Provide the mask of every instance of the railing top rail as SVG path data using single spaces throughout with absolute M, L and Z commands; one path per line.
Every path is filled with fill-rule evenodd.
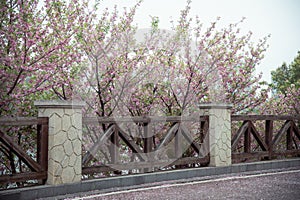
M 48 124 L 48 118 L 46 117 L 0 117 L 0 126 L 18 126 L 35 125 L 43 125 Z
M 300 115 L 232 115 L 231 118 L 232 121 L 243 121 L 250 120 L 248 121 L 255 120 L 300 120 Z
M 208 118 L 208 116 L 147 116 L 143 117 L 139 116 L 134 116 L 136 117 L 84 117 L 83 119 L 83 123 L 86 124 L 92 124 L 99 123 L 97 124 L 110 123 L 117 123 L 115 122 L 122 123 L 134 122 L 137 123 L 147 123 L 172 122 L 177 122 L 202 121 L 206 121 Z

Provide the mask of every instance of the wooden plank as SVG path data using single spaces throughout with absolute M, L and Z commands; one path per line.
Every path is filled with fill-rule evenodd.
M 46 125 L 38 125 L 37 128 L 37 161 L 40 165 L 43 171 L 47 171 L 48 165 L 48 132 L 49 128 L 47 123 Z
M 249 125 L 247 129 L 244 134 L 244 152 L 246 153 L 250 153 L 251 151 L 251 128 L 252 122 L 250 121 L 248 121 Z
M 195 142 L 191 136 L 191 134 L 189 130 L 184 126 L 183 125 L 180 127 L 181 131 L 182 134 L 189 144 L 191 144 L 191 146 L 199 155 L 200 153 L 201 146 L 197 143 Z
M 44 124 L 48 124 L 48 118 L 44 117 L 1 117 L 0 120 L 0 125 L 3 126 L 22 126 L 31 125 Z
M 203 143 L 205 136 L 205 130 L 206 122 L 205 121 L 201 121 L 200 123 L 200 127 L 199 140 L 200 143 Z
M 209 162 L 209 156 L 207 156 L 202 158 L 194 157 L 188 157 L 177 159 L 166 160 L 162 160 L 150 162 L 131 162 L 127 163 L 109 164 L 99 166 L 85 167 L 83 168 L 82 173 L 85 174 L 89 174 L 105 172 L 119 170 L 130 170 L 134 169 L 155 168 L 163 168 L 178 165 L 196 164 L 207 165 Z
M 143 149 L 144 153 L 146 153 L 148 157 L 148 160 L 151 161 L 153 160 L 153 154 L 149 152 L 152 152 L 153 144 L 152 136 L 153 136 L 151 127 L 152 123 L 144 123 L 143 126 L 144 130 L 143 141 L 144 145 Z M 143 168 L 144 172 L 149 172 L 153 169 L 149 168 Z
M 109 148 L 111 159 L 111 163 L 117 163 L 119 160 L 119 138 L 118 129 L 116 126 L 115 129 L 113 133 L 111 134 L 110 138 L 110 142 L 111 142 L 109 146 Z
M 300 131 L 298 127 L 296 125 L 294 121 L 292 121 L 294 130 L 294 134 L 296 135 L 299 140 L 300 140 Z
M 273 147 L 274 148 L 280 141 L 283 136 L 287 131 L 291 124 L 291 121 L 287 120 L 276 135 L 272 143 Z
M 203 122 L 205 123 L 200 126 L 204 125 L 203 126 L 203 137 L 201 138 L 201 142 L 202 144 L 206 142 L 205 140 L 207 139 L 208 140 L 209 136 L 208 137 L 209 131 L 208 132 L 209 128 L 209 118 L 208 115 L 206 121 Z M 210 141 L 206 141 L 208 142 Z
M 148 159 L 147 157 L 136 143 L 120 128 L 119 129 L 119 135 L 124 142 L 129 146 L 134 153 L 136 153 L 136 157 L 137 155 L 142 161 L 146 161 Z
M 209 164 L 209 160 L 210 160 L 209 156 L 204 156 L 206 157 L 186 157 L 178 159 L 169 165 L 169 166 L 178 165 L 196 164 L 207 165 Z
M 82 174 L 91 174 L 105 172 L 115 171 L 117 170 L 110 167 L 103 165 L 99 166 L 83 167 L 82 170 Z
M 292 150 L 293 148 L 293 123 L 291 123 L 291 124 L 287 131 L 286 140 L 286 149 L 288 150 Z
M 178 130 L 179 124 L 175 123 L 177 124 L 173 124 L 173 125 L 168 131 L 166 136 L 163 140 L 158 146 L 156 149 L 157 150 L 161 149 L 162 148 L 168 144 L 175 136 L 176 131 Z
M 113 125 L 111 126 L 106 131 L 106 132 L 101 135 L 91 148 L 87 151 L 85 155 L 83 155 L 82 161 L 82 165 L 84 166 L 88 164 L 94 157 L 99 150 L 101 146 L 105 141 L 105 140 L 109 138 L 114 131 L 115 127 L 115 125 Z
M 175 134 L 175 157 L 177 158 L 181 158 L 184 152 L 183 151 L 183 138 L 181 128 L 180 129 L 181 124 L 180 124 L 178 129 L 176 133 Z
M 272 157 L 273 147 L 272 143 L 273 137 L 273 121 L 271 120 L 266 120 L 265 127 L 265 142 L 268 148 L 269 155 L 269 159 L 273 158 Z
M 9 148 L 4 145 L 5 144 L 0 143 L 0 151 L 7 157 L 9 157 L 9 152 L 10 152 Z
M 144 124 L 144 139 L 143 137 L 144 143 L 144 153 L 148 153 L 152 151 L 153 147 L 153 138 L 152 127 L 152 123 L 147 123 L 149 124 Z
M 115 118 L 107 117 L 83 117 L 82 119 L 82 123 L 85 125 L 99 125 L 107 123 L 107 124 L 111 124 L 116 123 L 116 122 Z
M 268 152 L 251 152 L 249 153 L 232 153 L 232 159 L 235 160 L 250 159 L 254 158 L 258 159 L 259 158 L 263 158 L 268 156 Z M 300 156 L 300 149 L 296 149 L 298 150 L 293 150 L 275 151 L 273 153 L 273 157 L 280 156 Z
M 249 123 L 248 121 L 244 121 L 242 125 L 234 136 L 231 142 L 232 149 L 233 151 L 236 147 L 240 139 L 247 129 L 248 129 Z
M 300 120 L 300 115 L 232 115 L 231 118 L 232 121 L 243 121 L 250 120 L 248 121 L 263 120 L 296 120 L 296 119 Z
M 0 130 L 0 141 L 14 153 L 32 170 L 37 172 L 42 171 L 42 169 L 40 165 L 36 162 L 28 155 L 22 149 L 18 144 L 14 143 L 14 141 L 10 137 Z
M 206 121 L 208 117 L 208 116 L 181 116 L 144 116 L 146 117 L 139 116 L 136 116 L 132 117 L 87 117 L 83 118 L 83 124 L 92 124 L 97 125 L 105 123 L 107 124 L 116 123 L 151 123 L 158 123 L 169 122 L 174 123 L 179 122 L 192 121 L 197 122 L 202 121 Z
M 28 172 L 15 174 L 7 175 L 1 175 L 0 178 L 0 184 L 10 183 L 17 182 L 21 182 L 30 180 L 34 180 L 47 179 L 47 172 L 45 171 L 43 172 Z
M 49 127 L 48 125 L 49 123 L 41 125 L 39 125 L 37 127 L 38 131 L 37 132 L 37 162 L 40 164 L 42 171 L 48 171 L 48 135 Z M 46 178 L 39 180 L 39 184 L 45 184 L 47 180 L 47 175 Z
M 260 136 L 260 135 L 254 126 L 252 122 L 250 125 L 252 135 L 253 135 L 255 139 L 258 143 L 260 147 L 261 147 L 263 151 L 267 151 L 268 150 L 268 146 L 267 145 Z
M 208 123 L 209 121 L 209 116 L 207 115 L 202 115 L 204 116 L 200 116 L 199 119 L 200 117 L 199 122 L 203 122 Z
M 278 151 L 274 151 L 274 156 L 300 156 L 300 149 L 295 149 L 293 150 L 288 150 Z
M 248 153 L 232 153 L 232 159 L 236 160 L 237 158 L 237 160 L 244 159 L 258 158 L 262 158 L 268 156 L 268 152 L 250 152 Z

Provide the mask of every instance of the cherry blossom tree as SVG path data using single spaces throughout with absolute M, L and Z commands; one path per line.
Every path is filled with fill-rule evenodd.
M 0 64 L 0 111 L 1 115 L 11 114 L 12 115 L 27 114 L 22 112 L 26 106 L 29 111 L 33 100 L 40 97 L 51 98 L 57 96 L 62 99 L 67 99 L 71 97 L 72 83 L 77 71 L 76 65 L 81 61 L 81 57 L 75 37 L 89 20 L 85 10 L 87 6 L 86 2 L 79 3 L 73 0 L 67 2 L 63 1 L 51 1 L 47 0 L 43 2 L 36 0 L 20 1 L 14 0 L 8 1 L 1 1 L 1 13 L 0 17 L 1 21 L 0 30 L 0 53 L 1 57 Z
M 255 68 L 262 58 L 266 47 L 266 37 L 254 45 L 251 39 L 251 33 L 244 35 L 240 33 L 239 27 L 240 22 L 221 29 L 216 28 L 219 19 L 204 29 L 204 24 L 198 19 L 189 18 L 190 0 L 182 11 L 177 23 L 172 22 L 172 33 L 167 32 L 159 29 L 159 20 L 156 16 L 152 18 L 151 29 L 142 42 L 137 42 L 135 36 L 137 28 L 134 24 L 134 15 L 141 1 L 130 9 L 125 9 L 121 15 L 117 9 L 111 11 L 105 10 L 100 16 L 96 16 L 95 11 L 89 11 L 87 2 L 46 1 L 41 5 L 37 0 L 23 1 L 10 1 L 3 2 L 1 20 L 1 61 L 0 65 L 1 103 L 1 114 L 17 114 L 20 107 L 30 108 L 31 101 L 37 98 L 59 98 L 63 99 L 78 98 L 86 101 L 88 105 L 86 113 L 95 113 L 99 116 L 110 116 L 114 113 L 122 114 L 126 111 L 131 115 L 147 115 L 157 113 L 163 113 L 167 115 L 179 115 L 195 112 L 199 103 L 212 101 L 234 103 L 234 112 L 250 112 L 267 98 L 267 91 L 263 89 L 260 83 L 260 76 L 256 77 L 254 73 Z
M 219 102 L 230 103 L 234 105 L 233 113 L 246 113 L 253 112 L 266 100 L 268 91 L 260 81 L 261 76 L 255 76 L 255 68 L 260 62 L 267 47 L 267 36 L 256 43 L 252 42 L 252 33 L 242 34 L 239 28 L 240 22 L 228 26 L 222 29 L 218 29 L 219 18 L 205 28 L 205 24 L 198 18 L 192 19 L 189 15 L 191 2 L 187 1 L 187 6 L 183 9 L 177 22 L 171 22 L 171 32 L 160 30 L 158 17 L 152 17 L 151 30 L 144 35 L 143 41 L 137 41 L 135 36 L 138 27 L 134 23 L 134 16 L 142 1 L 137 2 L 131 9 L 124 9 L 121 14 L 117 8 L 111 11 L 107 9 L 96 16 L 97 6 L 91 10 L 87 2 L 74 0 L 66 1 L 60 0 L 54 1 L 46 0 L 42 3 L 37 0 L 11 0 L 1 1 L 0 30 L 0 115 L 24 115 L 29 114 L 33 100 L 40 99 L 80 99 L 86 101 L 85 115 L 94 115 L 102 117 L 127 115 L 134 116 L 157 115 L 190 115 L 198 112 L 198 103 L 209 102 Z M 87 142 L 99 140 L 99 127 L 86 127 Z M 299 90 L 292 88 L 290 93 L 299 94 Z M 103 126 L 102 131 L 106 131 L 109 125 Z M 294 101 L 289 97 L 290 102 Z
M 176 115 L 189 114 L 197 111 L 197 105 L 202 102 L 217 102 L 232 103 L 234 106 L 233 113 L 248 113 L 254 111 L 256 107 L 266 100 L 268 91 L 260 81 L 261 76 L 255 76 L 255 68 L 263 58 L 263 54 L 267 48 L 266 42 L 267 37 L 263 38 L 255 45 L 251 40 L 252 32 L 242 35 L 238 26 L 242 21 L 219 30 L 217 26 L 218 19 L 205 30 L 202 23 L 197 17 L 193 26 L 193 19 L 189 17 L 190 5 L 190 0 L 185 8 L 182 12 L 177 24 L 172 26 L 173 34 L 169 34 L 158 30 L 156 26 L 152 28 L 151 34 L 152 38 L 159 38 L 155 48 L 152 48 L 152 55 L 156 58 L 154 63 L 150 64 L 157 66 L 158 74 L 160 78 L 152 84 L 152 88 L 147 89 L 152 92 L 152 96 L 159 99 L 159 101 L 152 101 L 160 104 L 159 108 L 167 115 Z M 138 102 L 135 96 L 135 101 L 136 109 L 141 110 L 141 106 L 149 110 L 149 106 L 144 106 L 145 102 Z M 147 95 L 149 93 L 139 92 L 140 101 L 149 99 L 141 96 L 143 94 Z
M 86 113 L 104 117 L 110 116 L 114 114 L 122 115 L 137 113 L 141 113 L 133 106 L 132 102 L 144 104 L 145 102 L 135 99 L 133 94 L 137 94 L 139 88 L 147 88 L 143 86 L 148 84 L 159 78 L 158 73 L 161 68 L 154 64 L 157 58 L 153 53 L 159 45 L 160 40 L 152 34 L 147 36 L 144 42 L 137 42 L 135 36 L 137 28 L 133 23 L 134 16 L 137 9 L 141 2 L 137 2 L 137 4 L 130 9 L 125 9 L 121 16 L 116 8 L 110 12 L 106 9 L 99 18 L 99 21 L 95 20 L 93 24 L 83 32 L 82 36 L 79 40 L 86 59 L 80 72 L 80 78 L 76 85 L 78 89 L 76 94 L 72 94 L 74 98 L 80 98 L 87 102 Z M 145 99 L 149 97 L 141 97 Z
M 272 95 L 265 103 L 260 106 L 260 113 L 265 114 L 272 114 L 277 115 L 281 114 L 282 115 L 299 115 L 300 113 L 300 89 L 295 87 L 294 85 L 289 86 L 291 87 L 286 88 L 286 94 L 278 93 Z

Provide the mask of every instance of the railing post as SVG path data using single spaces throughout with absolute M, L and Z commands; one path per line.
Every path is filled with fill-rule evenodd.
M 248 127 L 244 134 L 244 152 L 246 153 L 250 153 L 251 151 L 251 127 L 252 123 L 249 119 L 249 121 L 247 121 L 248 125 Z
M 119 162 L 119 141 L 118 128 L 119 127 L 115 126 L 115 129 L 111 136 L 110 135 L 110 140 L 111 144 L 109 149 L 111 157 L 111 164 L 115 164 Z
M 48 177 L 46 183 L 51 185 L 55 185 L 69 183 L 80 182 L 82 173 L 81 174 L 82 168 L 81 163 L 82 157 L 81 153 L 82 149 L 82 108 L 85 104 L 83 102 L 61 101 L 37 101 L 33 103 L 38 109 L 38 117 L 49 117 L 48 142 Z
M 37 125 L 37 134 L 38 132 L 37 139 L 37 162 L 41 165 L 42 169 L 42 171 L 47 171 L 48 165 L 48 129 L 49 131 L 48 124 L 48 118 L 44 118 L 42 124 Z M 44 183 L 47 181 L 45 178 L 43 181 L 42 179 L 42 184 L 46 184 Z
M 152 154 L 153 143 L 152 136 L 152 124 L 148 122 L 143 124 L 144 134 L 143 138 L 144 146 L 144 154 L 145 152 L 148 156 L 148 158 L 147 162 L 149 162 L 149 163 L 153 161 Z M 153 169 L 149 168 L 143 168 L 144 172 L 149 172 Z
M 206 104 L 199 104 L 201 115 L 209 115 L 209 126 L 208 128 L 209 140 L 210 166 L 226 166 L 231 165 L 231 111 L 232 105 L 228 104 L 218 103 L 210 103 Z
M 293 143 L 292 145 L 293 141 L 293 135 L 292 137 L 293 133 L 293 123 L 290 124 L 292 125 L 288 128 L 286 138 L 286 149 L 288 150 L 292 150 L 293 148 Z
M 265 143 L 267 144 L 268 148 L 269 155 L 268 158 L 269 159 L 271 160 L 272 158 L 273 150 L 273 146 L 272 142 L 273 138 L 273 120 L 266 120 L 265 129 Z

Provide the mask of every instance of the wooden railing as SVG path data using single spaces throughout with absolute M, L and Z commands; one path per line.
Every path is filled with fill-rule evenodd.
M 233 162 L 239 162 L 256 160 L 267 159 L 273 159 L 277 157 L 300 156 L 300 135 L 299 126 L 300 116 L 255 115 L 234 115 L 231 117 L 232 123 L 232 156 Z
M 204 166 L 209 165 L 209 116 L 198 116 L 182 117 L 170 116 L 168 117 L 150 117 L 110 118 L 86 117 L 82 119 L 83 140 L 71 144 L 74 151 L 74 145 L 83 146 L 82 159 L 82 173 L 84 178 L 155 171 Z M 48 156 L 48 118 L 0 118 L 0 189 L 7 188 L 13 183 L 18 187 L 31 185 L 32 183 L 44 184 L 47 178 Z M 249 115 L 231 115 L 232 131 L 232 162 L 240 162 L 271 159 L 285 157 L 300 156 L 300 135 L 299 126 L 300 116 Z
M 48 146 L 48 118 L 27 117 L 13 118 L 6 118 L 0 118 L 0 153 L 1 157 L 0 168 L 0 188 L 28 186 L 34 184 L 44 184 L 47 178 Z M 10 185 L 15 183 L 15 186 Z
M 208 127 L 208 116 L 196 117 L 148 117 L 112 118 L 83 118 L 84 130 L 84 140 L 88 141 L 84 146 L 89 146 L 89 148 L 84 147 L 83 164 L 83 174 L 92 174 L 109 172 L 120 173 L 129 173 L 155 171 L 155 170 L 193 166 L 207 165 L 209 162 L 209 157 L 205 147 L 208 143 L 207 133 Z M 99 150 L 103 154 L 102 159 L 99 155 Z M 88 138 L 92 138 L 89 142 Z

